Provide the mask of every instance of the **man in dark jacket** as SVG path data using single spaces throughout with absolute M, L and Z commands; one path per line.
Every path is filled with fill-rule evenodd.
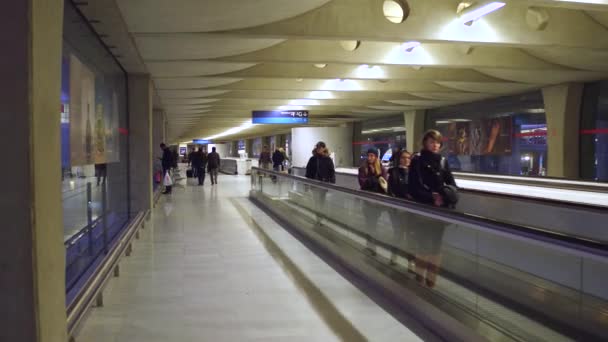
M 199 148 L 197 151 L 191 153 L 190 156 L 190 160 L 192 167 L 193 173 L 195 174 L 198 179 L 198 185 L 201 186 L 204 184 L 205 173 L 204 169 L 203 160 L 203 154 L 202 149 Z
M 212 152 L 208 154 L 207 163 L 208 169 L 211 179 L 212 185 L 216 185 L 218 181 L 217 182 L 219 167 L 220 169 L 220 157 L 218 153 L 216 151 L 216 147 L 212 147 Z
M 282 167 L 285 160 L 285 155 L 281 152 L 279 148 L 277 148 L 273 154 L 272 156 L 273 166 L 274 171 L 282 171 Z
M 332 160 L 329 156 L 329 152 L 324 142 L 319 141 L 313 151 L 313 156 L 310 158 L 306 168 L 306 178 L 318 180 L 324 182 L 335 183 L 335 170 L 334 165 Z
M 163 185 L 165 177 L 170 171 L 174 164 L 172 151 L 163 143 L 159 144 L 163 152 L 163 154 L 161 158 L 161 162 L 163 171 Z M 170 194 L 172 191 L 172 186 L 165 186 L 165 190 L 162 194 Z

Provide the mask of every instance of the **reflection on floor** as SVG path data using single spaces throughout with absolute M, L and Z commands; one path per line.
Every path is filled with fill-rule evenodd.
M 212 188 L 208 182 L 204 187 L 190 186 L 175 189 L 173 195 L 163 197 L 154 211 L 152 221 L 135 245 L 133 254 L 122 262 L 121 276 L 112 280 L 104 293 L 105 307 L 94 308 L 76 340 L 81 341 L 151 342 L 158 341 L 365 341 L 421 341 L 419 337 L 383 310 L 248 201 L 249 177 L 219 176 L 219 186 Z

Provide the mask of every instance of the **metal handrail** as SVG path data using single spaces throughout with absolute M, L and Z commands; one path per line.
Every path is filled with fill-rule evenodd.
M 88 309 L 97 297 L 105 284 L 111 275 L 111 271 L 115 268 L 119 261 L 136 234 L 137 231 L 148 213 L 140 212 L 131 222 L 128 227 L 121 232 L 116 241 L 110 248 L 107 253 L 102 262 L 96 266 L 92 273 L 94 275 L 88 279 L 72 303 L 67 308 L 67 322 L 68 332 L 71 336 Z
M 606 206 L 575 202 L 564 200 L 534 197 L 525 195 L 501 193 L 477 189 L 463 188 L 459 188 L 463 193 L 480 194 L 484 196 L 490 196 L 500 198 L 513 199 L 523 201 L 535 202 L 565 208 L 578 208 L 586 210 L 606 212 Z M 483 179 L 485 175 L 471 174 L 453 172 L 454 175 L 457 176 L 456 181 L 460 179 L 477 180 L 487 182 L 491 179 Z M 511 184 L 533 186 L 542 186 L 538 184 L 530 184 L 534 182 L 531 179 L 529 185 L 522 180 L 520 183 L 514 182 L 499 182 L 495 181 L 494 183 Z M 575 187 L 567 188 L 555 186 L 545 186 L 550 188 L 570 190 L 585 191 L 582 187 L 577 188 Z M 336 174 L 357 178 L 357 174 L 336 171 Z M 303 170 L 306 168 L 298 167 L 292 167 L 294 168 Z M 598 191 L 597 188 L 594 192 L 604 193 L 602 191 Z M 466 174 L 468 177 L 461 177 Z M 515 177 L 519 179 L 524 177 Z M 608 192 L 608 183 L 606 186 Z M 479 179 L 475 178 L 479 176 Z
M 498 233 L 520 238 L 524 237 L 540 243 L 562 248 L 571 252 L 584 253 L 590 256 L 604 258 L 608 257 L 608 246 L 601 241 L 565 234 L 536 227 L 513 224 L 499 221 L 489 218 L 458 212 L 445 208 L 434 207 L 408 200 L 391 197 L 384 195 L 345 188 L 332 184 L 269 170 L 253 167 L 252 170 L 278 177 L 290 179 L 319 188 L 323 188 L 349 194 L 353 196 L 384 205 L 432 218 L 447 221 L 453 223 L 465 223 L 482 230 L 490 230 Z

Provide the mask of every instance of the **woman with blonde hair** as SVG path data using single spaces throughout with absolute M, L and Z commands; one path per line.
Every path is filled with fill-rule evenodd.
M 378 150 L 370 149 L 367 154 L 367 158 L 359 168 L 358 177 L 361 190 L 375 193 L 386 194 L 388 190 L 388 176 L 387 171 L 382 165 L 378 156 Z M 378 221 L 382 213 L 380 207 L 373 204 L 372 202 L 364 201 L 362 210 L 365 217 L 365 228 L 369 235 L 373 237 L 375 235 Z M 375 245 L 372 241 L 368 240 L 367 247 L 371 254 L 376 254 Z

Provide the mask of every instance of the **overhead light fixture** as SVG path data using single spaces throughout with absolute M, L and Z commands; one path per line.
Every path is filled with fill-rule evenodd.
M 464 2 L 459 5 L 457 12 L 459 16 L 461 22 L 468 26 L 472 25 L 474 21 L 505 6 L 506 4 L 505 2 L 493 1 L 483 1 L 473 4 Z
M 303 80 L 303 78 L 298 78 L 297 77 L 296 82 L 302 82 Z
M 417 47 L 421 45 L 421 43 L 417 41 L 411 41 L 402 44 L 403 49 L 407 52 L 411 52 Z
M 328 65 L 326 64 L 320 63 L 318 64 L 314 64 L 315 67 L 321 69 L 325 68 Z

